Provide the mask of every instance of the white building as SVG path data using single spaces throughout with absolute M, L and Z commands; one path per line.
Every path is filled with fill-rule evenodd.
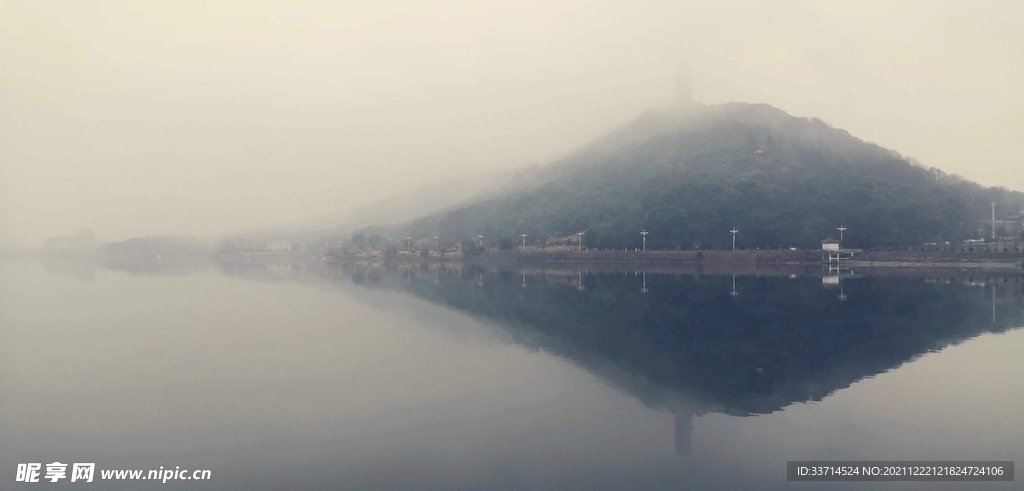
M 830 238 L 822 241 L 822 250 L 827 251 L 840 251 L 840 242 L 834 239 Z

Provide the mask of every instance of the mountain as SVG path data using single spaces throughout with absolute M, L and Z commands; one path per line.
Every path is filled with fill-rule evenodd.
M 851 247 L 901 247 L 978 237 L 990 214 L 990 202 L 998 202 L 1000 216 L 1024 210 L 1024 194 L 1002 188 L 988 188 L 919 164 L 892 151 L 862 140 L 817 119 L 799 118 L 765 104 L 734 103 L 711 106 L 686 105 L 655 109 L 559 161 L 518 174 L 502 194 L 414 220 L 399 226 L 363 230 L 365 234 L 377 233 L 418 238 L 440 235 L 453 243 L 482 233 L 490 246 L 525 232 L 535 244 L 585 231 L 584 245 L 600 248 L 634 248 L 640 245 L 640 230 L 648 230 L 648 247 L 657 249 L 730 248 L 730 228 L 740 229 L 736 244 L 744 248 L 818 247 L 822 239 L 835 235 L 837 226 L 846 226 L 845 244 Z

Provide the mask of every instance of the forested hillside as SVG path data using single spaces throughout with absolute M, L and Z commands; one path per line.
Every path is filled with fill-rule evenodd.
M 889 150 L 856 138 L 817 119 L 797 118 L 768 105 L 734 103 L 716 106 L 691 106 L 652 110 L 630 124 L 598 140 L 568 158 L 524 173 L 503 194 L 397 226 L 366 229 L 363 233 L 422 238 L 438 235 L 451 243 L 482 234 L 489 245 L 496 246 L 502 238 L 519 240 L 521 232 L 534 244 L 584 231 L 584 245 L 601 248 L 639 248 L 641 230 L 648 230 L 648 249 L 726 248 L 731 244 L 730 228 L 739 228 L 737 243 L 744 248 L 816 247 L 822 239 L 836 235 L 836 226 L 846 226 L 846 247 L 897 247 L 978 237 L 990 213 L 990 201 L 997 202 L 1000 216 L 1024 210 L 1024 194 L 1000 188 L 988 188 L 918 164 Z

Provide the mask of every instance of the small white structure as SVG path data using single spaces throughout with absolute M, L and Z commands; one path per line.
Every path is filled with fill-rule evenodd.
M 291 243 L 282 239 L 277 239 L 267 244 L 267 250 L 271 252 L 289 252 L 293 249 Z
M 822 251 L 840 251 L 840 244 L 837 240 L 830 238 L 822 241 Z

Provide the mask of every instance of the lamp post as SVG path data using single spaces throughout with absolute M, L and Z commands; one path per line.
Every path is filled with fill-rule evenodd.
M 581 251 L 582 249 L 582 236 L 584 233 L 583 231 L 579 231 L 578 233 L 577 231 L 578 239 L 578 251 Z
M 646 237 L 648 234 L 649 233 L 645 230 L 643 230 L 639 233 L 641 233 L 643 240 L 643 251 L 646 251 Z
M 483 247 L 483 243 L 482 242 L 484 238 L 484 235 L 480 234 L 482 235 L 478 235 L 479 245 L 481 247 Z
M 837 229 L 840 233 L 840 242 L 842 242 L 843 238 L 843 233 L 847 228 L 844 226 L 839 226 L 841 227 L 837 227 Z
M 439 250 L 439 236 L 435 235 L 433 238 L 435 239 L 435 249 Z
M 732 250 L 735 251 L 736 249 L 736 235 L 739 231 L 738 229 L 734 228 L 729 231 L 732 235 Z
M 522 240 L 522 248 L 525 252 L 525 240 L 528 235 L 528 234 L 523 233 L 521 234 Z
M 991 202 L 992 212 L 992 227 L 991 238 L 994 239 L 996 238 L 995 211 L 995 207 L 996 203 L 995 202 Z
M 407 242 L 409 251 L 410 250 L 412 250 L 412 237 L 406 237 Z
M 996 321 L 996 286 L 994 282 L 992 285 L 992 322 L 995 323 Z

